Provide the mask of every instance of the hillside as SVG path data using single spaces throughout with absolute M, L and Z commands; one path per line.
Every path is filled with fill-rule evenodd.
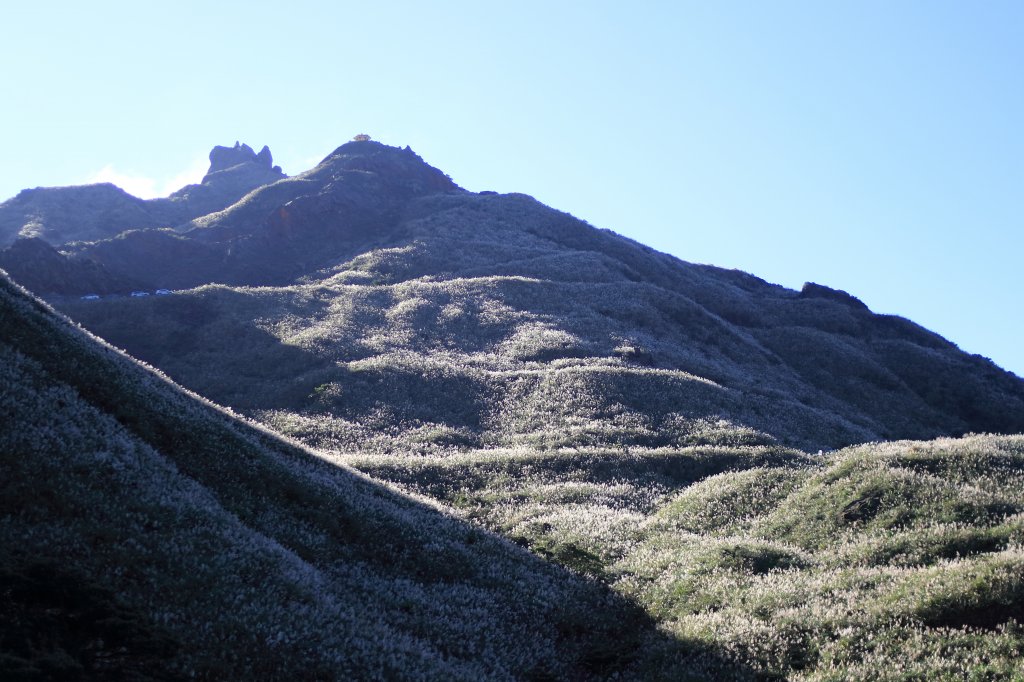
M 196 391 L 239 409 L 304 416 L 333 435 L 336 448 L 416 448 L 424 433 L 437 432 L 431 443 L 470 447 L 603 445 L 653 447 L 725 442 L 780 443 L 816 451 L 872 440 L 926 438 L 975 432 L 1024 433 L 1024 381 L 903 318 L 874 314 L 854 297 L 815 283 L 794 292 L 741 272 L 685 263 L 521 196 L 467 193 L 411 152 L 369 142 L 344 144 L 311 171 L 257 190 L 243 201 L 177 232 L 146 230 L 76 248 L 74 256 L 98 263 L 109 273 L 157 288 L 226 283 L 230 288 L 205 286 L 163 300 L 108 300 L 90 303 L 62 300 L 57 304 L 96 333 L 160 368 Z
M 602 677 L 619 671 L 725 669 L 713 650 L 660 637 L 637 607 L 470 525 L 249 424 L 186 391 L 71 325 L 1 276 L 0 281 L 0 393 L 2 478 L 0 482 L 0 675 L 5 679 L 89 679 L 265 678 L 343 678 L 512 679 L 527 674 L 561 678 Z
M 617 672 L 646 679 L 725 679 L 780 674 L 799 679 L 1009 678 L 1022 672 L 1024 583 L 1024 438 L 1000 437 L 862 446 L 821 458 L 762 445 L 623 452 L 619 450 L 475 451 L 449 457 L 348 456 L 347 463 L 447 503 L 474 526 L 444 515 L 423 500 L 403 496 L 328 460 L 238 420 L 76 329 L 4 279 L 0 280 L 1 434 L 0 589 L 4 590 L 0 664 L 7 679 L 84 675 L 114 678 L 353 676 L 442 679 L 601 678 Z M 489 526 L 597 583 L 577 579 L 477 529 Z M 639 603 L 674 639 L 657 634 L 632 603 Z M 615 587 L 621 598 L 602 593 L 600 583 Z
M 274 660 L 282 671 L 307 654 L 335 672 L 329 653 L 354 636 L 370 670 L 380 671 L 394 640 L 362 635 L 364 609 L 413 644 L 396 648 L 395 677 L 675 679 L 1017 679 L 1024 670 L 1024 380 L 901 317 L 875 314 L 853 295 L 811 282 L 795 292 L 745 273 L 680 261 L 518 194 L 470 193 L 408 150 L 361 141 L 344 144 L 308 172 L 257 189 L 235 204 L 171 229 L 136 230 L 93 243 L 66 245 L 62 257 L 147 289 L 174 288 L 172 295 L 81 300 L 65 262 L 63 291 L 37 289 L 69 317 L 190 389 L 262 425 L 255 427 L 152 375 L 33 303 L 31 320 L 48 325 L 33 338 L 0 318 L 0 337 L 32 364 L 31 380 L 7 379 L 29 405 L 54 382 L 76 388 L 95 412 L 74 422 L 76 434 L 109 417 L 175 466 L 174 474 L 207 491 L 236 524 L 226 535 L 256 533 L 304 564 L 287 575 L 320 575 L 308 627 L 291 606 L 221 617 L 252 643 L 266 619 L 291 624 L 310 644 Z M 63 498 L 92 500 L 73 464 L 46 471 L 75 488 Z M 229 596 L 237 576 L 212 567 L 199 581 Z M 192 538 L 214 566 L 222 552 L 261 561 L 222 538 L 223 550 L 211 548 Z M 144 561 L 151 585 L 179 559 L 148 562 L 133 554 L 124 565 Z M 28 443 L 45 438 L 32 411 L 17 413 Z M 147 628 L 144 588 L 125 603 Z M 75 447 L 57 442 L 41 449 L 74 458 Z M 319 631 L 341 610 L 352 625 Z M 81 570 L 122 577 L 102 561 Z M 57 348 L 42 342 L 50 336 L 75 340 Z M 114 533 L 98 520 L 86 533 Z M 199 665 L 186 656 L 173 670 Z M 59 509 L 47 519 L 78 518 Z M 85 346 L 89 360 L 69 362 Z

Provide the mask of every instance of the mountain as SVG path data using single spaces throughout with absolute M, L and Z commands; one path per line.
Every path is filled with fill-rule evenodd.
M 467 192 L 408 150 L 363 140 L 343 145 L 311 171 L 258 189 L 237 204 L 175 230 L 135 230 L 110 240 L 68 246 L 68 257 L 94 262 L 116 277 L 155 288 L 193 289 L 166 300 L 60 303 L 74 319 L 209 397 L 241 409 L 299 413 L 332 423 L 338 448 L 417 447 L 420 432 L 438 428 L 466 447 L 603 445 L 653 447 L 721 442 L 780 443 L 817 451 L 873 440 L 1024 431 L 1024 381 L 903 318 L 874 314 L 853 296 L 815 283 L 793 292 L 744 273 L 684 262 L 540 204 L 526 195 Z M 214 282 L 232 287 L 194 289 Z M 268 367 L 267 357 L 288 357 Z
M 903 318 L 875 314 L 852 294 L 812 282 L 795 292 L 741 272 L 684 262 L 519 195 L 469 192 L 412 152 L 361 139 L 341 146 L 308 172 L 258 188 L 233 205 L 169 229 L 136 229 L 111 239 L 62 246 L 62 256 L 148 289 L 174 288 L 172 295 L 81 300 L 67 275 L 63 295 L 47 294 L 51 303 L 93 332 L 167 373 L 174 381 L 261 424 L 229 421 L 230 429 L 294 438 L 265 445 L 280 465 L 245 474 L 260 458 L 204 424 L 166 423 L 158 396 L 137 393 L 104 367 L 73 384 L 84 394 L 103 385 L 109 411 L 122 402 L 146 411 L 126 422 L 146 432 L 146 443 L 223 500 L 237 487 L 262 501 L 231 513 L 284 547 L 322 537 L 320 571 L 336 564 L 334 534 L 318 514 L 343 504 L 318 488 L 308 493 L 305 461 L 391 499 L 437 511 L 458 531 L 387 530 L 400 544 L 384 554 L 432 561 L 430 533 L 459 538 L 474 530 L 511 553 L 493 534 L 532 551 L 526 573 L 558 576 L 565 590 L 594 589 L 588 598 L 515 594 L 517 633 L 503 654 L 451 645 L 468 631 L 433 616 L 450 594 L 433 591 L 406 608 L 390 586 L 374 605 L 384 623 L 419 623 L 414 634 L 466 676 L 676 679 L 1013 679 L 1024 647 L 1024 435 L 1024 385 L 1024 381 Z M 554 626 L 564 645 L 532 670 L 519 654 L 551 639 L 550 604 L 580 602 L 575 616 Z M 67 351 L 28 337 L 11 343 L 47 371 L 66 372 Z M 226 452 L 241 452 L 246 465 L 215 480 L 198 476 L 193 451 L 205 462 L 230 462 Z M 475 604 L 485 623 L 508 622 L 502 584 L 494 584 L 495 612 Z M 343 528 L 360 527 L 372 492 L 345 507 Z M 506 575 L 505 559 L 491 553 L 468 575 Z M 11 422 L 46 444 L 35 413 Z M 234 626 L 250 633 L 268 618 L 287 620 L 290 608 Z M 73 485 L 96 467 L 71 465 L 63 475 Z M 373 569 L 401 571 L 413 561 L 378 559 Z M 293 513 L 314 529 L 289 541 Z M 30 397 L 49 384 L 35 376 L 17 390 Z M 338 640 L 320 634 L 310 647 L 332 652 Z M 438 667 L 423 667 L 421 678 L 457 677 Z M 81 450 L 59 441 L 40 449 L 47 453 Z M 196 581 L 220 586 L 220 567 Z M 364 593 L 346 583 L 337 601 Z M 606 628 L 618 621 L 641 641 Z M 74 363 L 77 372 L 96 364 L 92 356 Z M 483 639 L 506 637 L 496 624 Z
M 20 237 L 38 238 L 54 246 L 79 241 L 92 241 L 111 238 L 128 229 L 174 226 L 233 204 L 254 189 L 286 177 L 278 166 L 273 166 L 271 153 L 266 146 L 257 154 L 247 145 L 236 143 L 233 148 L 217 146 L 210 152 L 210 168 L 200 183 L 186 186 L 167 197 L 147 200 L 140 199 L 109 183 L 67 187 L 42 187 L 24 190 L 15 197 L 0 204 L 0 247 L 8 246 Z
M 576 679 L 674 668 L 680 675 L 699 667 L 742 673 L 743 668 L 724 664 L 714 652 L 661 637 L 642 611 L 594 583 L 583 580 L 477 528 L 449 517 L 429 502 L 404 495 L 241 419 L 187 391 L 74 326 L 0 274 L 0 458 L 4 473 L 0 485 L 0 674 L 5 679 L 339 679 L 343 678 L 508 679 L 522 677 Z

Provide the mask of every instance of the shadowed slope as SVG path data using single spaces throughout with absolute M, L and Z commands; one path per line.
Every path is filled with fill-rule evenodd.
M 167 677 L 422 677 L 440 679 L 505 679 L 541 674 L 572 678 L 683 665 L 678 645 L 658 638 L 639 611 L 596 586 L 550 566 L 501 541 L 252 426 L 191 395 L 67 323 L 2 277 L 0 281 L 0 392 L 2 478 L 0 484 L 0 575 L 6 615 L 0 636 L 5 674 Z M 690 654 L 695 665 L 717 667 L 715 656 Z M 85 625 L 54 629 L 52 618 Z

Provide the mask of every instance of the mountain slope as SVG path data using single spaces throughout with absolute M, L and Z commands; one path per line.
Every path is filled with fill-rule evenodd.
M 35 237 L 22 237 L 7 248 L 0 250 L 0 269 L 15 273 L 20 284 L 31 290 L 61 295 L 75 295 L 84 291 L 89 295 L 103 295 L 125 293 L 140 287 L 142 283 L 120 276 L 111 274 L 105 267 L 87 258 L 69 257 L 42 239 Z
M 1020 437 L 974 437 L 962 440 L 863 446 L 817 458 L 775 447 L 727 446 L 653 450 L 487 450 L 443 457 L 337 456 L 375 475 L 449 503 L 455 511 L 640 602 L 677 640 L 660 637 L 630 604 L 455 520 L 225 414 L 79 331 L 0 277 L 0 455 L 5 476 L 0 480 L 0 670 L 6 678 L 373 677 L 444 679 L 594 679 L 617 673 L 629 679 L 853 679 L 1011 679 L 1022 672 L 1024 601 L 1024 443 Z
M 336 448 L 378 448 L 374 434 L 414 433 L 437 426 L 470 446 L 601 444 L 650 447 L 734 439 L 752 443 L 778 442 L 814 450 L 879 439 L 926 438 L 970 432 L 1024 432 L 1024 381 L 902 318 L 874 314 L 853 296 L 811 283 L 797 293 L 740 272 L 686 263 L 517 195 L 475 194 L 462 190 L 411 152 L 364 141 L 343 145 L 309 173 L 259 189 L 234 207 L 204 217 L 182 232 L 143 230 L 79 248 L 75 255 L 101 263 L 109 272 L 157 287 L 226 282 L 234 291 L 207 288 L 181 294 L 179 300 L 60 303 L 72 317 L 199 391 L 238 408 L 278 411 L 326 419 L 345 435 Z M 298 380 L 286 383 L 232 368 L 263 365 L 261 352 L 276 353 L 281 343 Z M 253 339 L 251 349 L 217 339 Z M 356 425 L 371 421 L 379 426 L 364 436 Z M 256 291 L 237 285 L 270 285 Z
M 183 288 L 214 282 L 242 285 L 286 284 L 301 276 L 378 244 L 391 231 L 396 229 L 408 204 L 415 198 L 436 192 L 461 191 L 444 174 L 426 164 L 410 150 L 398 150 L 368 141 L 345 144 L 309 172 L 260 188 L 223 211 L 202 216 L 175 230 L 133 230 L 114 239 L 68 247 L 68 254 L 96 261 L 112 272 L 156 287 Z
M 127 679 L 198 677 L 386 677 L 442 679 L 510 679 L 532 674 L 569 678 L 684 665 L 722 668 L 715 655 L 658 637 L 637 608 L 510 545 L 241 421 L 188 393 L 70 325 L 1 276 L 0 285 L 0 409 L 4 426 L 0 433 L 0 592 L 4 593 L 0 664 L 4 678 L 83 675 Z
M 700 446 L 646 450 L 590 449 L 470 451 L 444 458 L 349 454 L 336 457 L 371 474 L 445 501 L 465 516 L 533 548 L 537 553 L 591 575 L 644 605 L 669 633 L 714 645 L 764 675 L 797 680 L 1016 680 L 1024 673 L 1024 436 L 973 436 L 960 439 L 865 444 L 815 457 L 766 446 Z
M 256 431 L 262 455 L 238 448 L 264 475 L 246 476 L 227 465 L 208 473 L 206 462 L 232 462 L 216 447 L 196 463 L 192 424 L 145 429 L 146 440 L 213 495 L 247 528 L 271 538 L 352 596 L 365 593 L 346 573 L 350 554 L 388 578 L 373 595 L 382 623 L 410 632 L 420 650 L 444 652 L 442 664 L 424 653 L 424 676 L 595 677 L 618 670 L 626 678 L 679 679 L 699 671 L 715 679 L 1016 679 L 1024 647 L 1024 444 L 1020 435 L 981 435 L 883 443 L 866 441 L 958 435 L 970 431 L 1024 431 L 1024 381 L 904 319 L 874 314 L 852 295 L 810 282 L 798 293 L 743 273 L 679 261 L 521 196 L 467 193 L 409 151 L 361 141 L 342 146 L 307 174 L 258 189 L 239 203 L 175 231 L 140 230 L 75 250 L 116 276 L 148 276 L 148 286 L 201 284 L 168 297 L 52 300 L 81 323 L 195 389 L 317 449 L 318 457 Z M 424 540 L 419 506 L 352 474 L 350 467 L 436 503 L 467 525 L 430 515 L 442 545 Z M 493 531 L 592 582 L 554 573 L 561 593 L 532 592 L 549 567 L 523 557 L 479 530 Z M 389 577 L 422 568 L 445 584 L 410 605 Z M 62 377 L 69 369 L 41 342 L 24 338 L 15 345 Z M 374 528 L 387 527 L 389 565 L 362 541 L 367 509 Z M 514 642 L 505 652 L 465 643 L 471 619 L 480 619 L 488 639 Z M 449 590 L 488 595 L 466 612 L 444 608 Z M 522 651 L 543 642 L 538 669 L 523 667 Z M 669 639 L 657 639 L 629 604 L 637 604 Z M 198 441 L 219 444 L 226 436 L 200 423 Z M 161 408 L 130 424 L 164 424 Z M 344 509 L 339 527 L 322 518 L 323 509 Z M 317 651 L 332 651 L 337 640 L 321 633 Z M 385 653 L 367 642 L 369 666 Z M 34 380 L 21 390 L 29 396 L 47 382 Z M 79 377 L 81 391 L 106 379 Z M 161 405 L 147 394 L 130 405 Z M 247 506 L 248 491 L 256 489 L 261 503 Z M 163 632 L 140 629 L 149 644 Z M 567 617 L 554 604 L 578 606 Z M 321 532 L 278 532 L 296 526 Z

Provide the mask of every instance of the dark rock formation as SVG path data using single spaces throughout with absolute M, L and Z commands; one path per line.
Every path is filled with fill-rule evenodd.
M 265 145 L 258 155 L 248 145 L 236 143 L 232 148 L 217 146 L 210 153 L 210 167 L 200 184 L 187 186 L 173 193 L 166 199 L 157 199 L 152 202 L 164 202 L 173 209 L 175 205 L 182 204 L 188 207 L 187 215 L 171 224 L 176 225 L 225 208 L 255 189 L 287 177 L 278 166 L 274 166 L 270 149 Z
M 209 154 L 210 166 L 207 175 L 228 169 L 241 164 L 250 163 L 257 163 L 257 156 L 253 149 L 246 144 L 240 144 L 237 140 L 234 147 L 215 146 Z M 264 150 L 269 154 L 269 149 L 264 146 Z M 271 164 L 267 163 L 265 167 L 269 168 Z
M 270 169 L 273 165 L 272 155 L 268 146 L 264 145 L 260 152 L 256 155 L 255 162 Z

